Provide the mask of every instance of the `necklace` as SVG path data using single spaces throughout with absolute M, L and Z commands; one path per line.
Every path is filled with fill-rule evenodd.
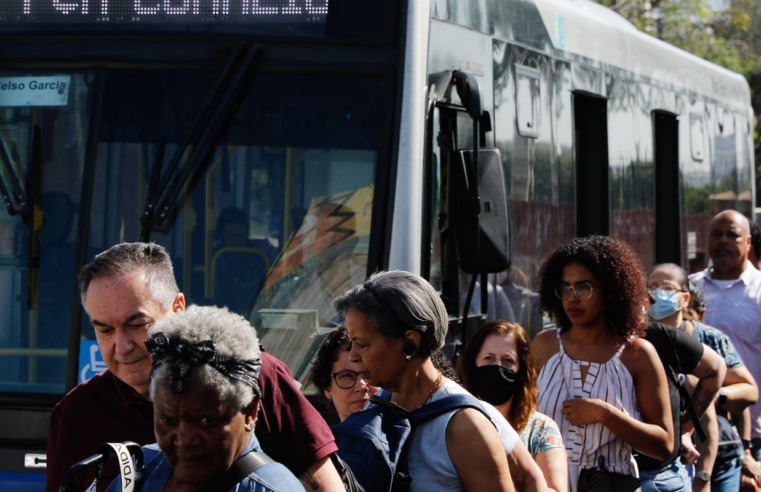
M 435 393 L 440 387 L 442 383 L 443 375 L 439 370 L 438 374 L 430 393 L 427 401 L 430 401 Z

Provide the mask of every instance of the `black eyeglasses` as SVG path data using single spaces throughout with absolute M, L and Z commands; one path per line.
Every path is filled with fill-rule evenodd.
M 344 389 L 350 389 L 354 387 L 356 383 L 360 378 L 366 381 L 366 379 L 369 373 L 365 372 L 360 373 L 353 371 L 348 370 L 335 373 L 330 374 L 334 380 L 339 388 Z
M 581 282 L 573 286 L 566 283 L 559 283 L 555 288 L 555 293 L 558 298 L 562 300 L 569 300 L 571 297 L 571 293 L 577 299 L 582 301 L 587 300 L 591 297 L 594 287 L 588 282 Z

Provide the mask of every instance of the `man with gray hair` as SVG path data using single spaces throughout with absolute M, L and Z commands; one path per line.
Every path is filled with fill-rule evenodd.
M 755 380 L 761 382 L 761 272 L 752 266 L 748 260 L 748 253 L 750 246 L 750 227 L 748 219 L 739 212 L 732 210 L 726 210 L 716 215 L 710 223 L 708 247 L 708 253 L 713 264 L 703 271 L 691 275 L 690 279 L 702 289 L 707 309 L 705 321 L 709 325 L 718 328 L 730 338 Z M 761 400 L 751 406 L 751 424 L 750 435 L 743 429 L 741 434 L 747 456 L 754 455 L 757 461 L 761 450 Z M 726 398 L 720 394 L 718 402 L 721 406 Z M 752 436 L 752 441 L 746 440 Z
M 164 248 L 156 244 L 126 243 L 117 245 L 96 256 L 93 262 L 83 267 L 79 277 L 82 304 L 90 318 L 107 370 L 74 388 L 55 408 L 51 416 L 48 437 L 46 492 L 57 491 L 63 476 L 71 465 L 93 454 L 102 442 L 134 441 L 144 446 L 155 442 L 152 404 L 148 401 L 151 359 L 145 345 L 149 327 L 157 322 L 185 309 L 185 299 L 176 284 L 170 257 Z M 296 387 L 288 369 L 281 361 L 263 352 L 260 384 L 265 397 L 261 402 L 260 422 L 263 430 L 272 437 L 270 455 L 315 489 L 338 490 L 342 484 L 329 456 L 337 450 L 329 427 Z M 103 490 L 118 473 L 115 463 L 109 463 L 103 470 L 99 490 Z M 83 473 L 74 486 L 82 491 L 94 480 L 94 471 L 89 474 Z

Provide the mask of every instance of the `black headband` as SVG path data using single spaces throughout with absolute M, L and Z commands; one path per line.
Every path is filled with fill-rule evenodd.
M 216 355 L 215 341 L 209 340 L 191 344 L 176 337 L 169 337 L 162 333 L 156 333 L 145 341 L 147 350 L 152 354 L 152 376 L 159 366 L 165 363 L 171 365 L 169 378 L 170 386 L 174 395 L 183 394 L 189 374 L 190 368 L 205 365 L 209 365 L 230 379 L 241 382 L 251 387 L 257 397 L 262 397 L 258 382 L 258 376 L 262 359 L 242 360 Z

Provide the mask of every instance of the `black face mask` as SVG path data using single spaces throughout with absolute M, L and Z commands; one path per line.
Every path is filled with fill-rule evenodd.
M 473 393 L 483 400 L 495 406 L 503 405 L 513 397 L 518 387 L 518 379 L 517 374 L 513 370 L 497 365 L 486 365 L 484 366 L 476 367 L 472 376 Z

